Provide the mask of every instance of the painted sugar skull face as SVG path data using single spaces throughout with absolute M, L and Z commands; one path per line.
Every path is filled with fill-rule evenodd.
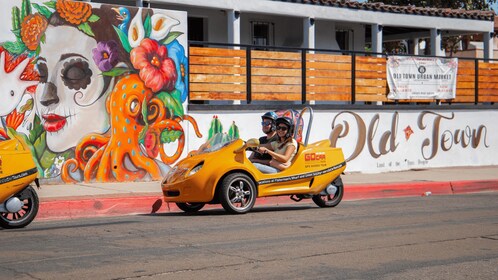
M 46 132 L 46 140 L 48 148 L 54 152 L 61 152 L 76 146 L 77 142 L 85 135 L 91 133 L 103 133 L 109 129 L 109 123 L 105 105 L 105 97 L 112 88 L 109 79 L 105 79 L 92 58 L 92 51 L 97 45 L 96 40 L 71 26 L 49 26 L 46 31 L 46 44 L 42 45 L 40 54 L 37 63 L 40 79 L 35 96 L 37 113 Z

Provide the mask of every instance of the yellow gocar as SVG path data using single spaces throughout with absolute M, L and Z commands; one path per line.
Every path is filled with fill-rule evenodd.
M 344 192 L 344 187 L 340 176 L 346 167 L 344 156 L 341 148 L 330 147 L 330 140 L 323 140 L 306 146 L 307 138 L 305 144 L 299 143 L 298 151 L 290 167 L 280 172 L 272 174 L 265 174 L 259 171 L 250 161 L 246 155 L 246 148 L 259 146 L 259 140 L 251 139 L 246 142 L 240 139 L 224 141 L 210 147 L 200 152 L 193 153 L 181 161 L 169 171 L 161 184 L 165 202 L 174 202 L 182 210 L 186 212 L 196 212 L 203 208 L 205 204 L 221 204 L 226 211 L 239 214 L 249 212 L 254 205 L 257 197 L 280 196 L 290 196 L 294 201 L 299 201 L 305 198 L 311 198 L 319 207 L 333 207 L 338 205 L 342 199 Z M 313 115 L 311 108 L 307 107 L 300 115 L 306 110 L 310 111 L 311 115 L 308 126 L 308 137 Z

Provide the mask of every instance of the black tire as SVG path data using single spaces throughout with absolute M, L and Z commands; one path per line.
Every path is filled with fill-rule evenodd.
M 248 176 L 242 173 L 234 173 L 225 177 L 222 182 L 219 192 L 219 198 L 222 205 L 225 210 L 230 213 L 237 214 L 242 214 L 246 213 L 251 210 L 255 203 L 257 195 L 257 192 L 254 181 Z
M 36 216 L 39 208 L 39 199 L 35 190 L 30 186 L 29 186 L 22 191 L 14 195 L 19 198 L 24 204 L 20 211 L 13 213 L 8 212 L 4 213 L 5 212 L 0 213 L 0 227 L 6 228 L 8 229 L 21 228 L 26 226 L 32 222 Z
M 331 184 L 337 186 L 337 190 L 333 197 L 330 195 L 314 195 L 312 198 L 316 205 L 323 208 L 324 207 L 334 207 L 338 205 L 341 201 L 344 193 L 344 186 L 342 180 L 339 175 Z
M 179 207 L 178 208 L 187 213 L 192 213 L 197 212 L 202 209 L 205 205 L 205 203 L 177 203 L 175 204 Z

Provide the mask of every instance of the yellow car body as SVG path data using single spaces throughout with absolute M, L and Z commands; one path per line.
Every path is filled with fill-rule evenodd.
M 31 153 L 29 147 L 23 139 L 15 134 L 10 134 L 9 138 L 1 137 L 0 144 L 0 227 L 7 228 L 20 228 L 26 226 L 36 217 L 39 206 L 39 200 L 35 190 L 29 185 L 34 182 L 39 187 L 38 178 L 38 170 L 36 166 Z M 4 131 L 8 131 L 4 126 Z
M 251 190 L 249 179 L 254 184 L 255 190 L 254 198 L 259 197 L 290 195 L 298 199 L 311 198 L 321 207 L 336 206 L 342 198 L 343 190 L 342 182 L 338 193 L 330 194 L 323 192 L 339 177 L 346 167 L 345 161 L 342 149 L 330 147 L 330 140 L 324 140 L 305 146 L 299 144 L 298 150 L 290 167 L 280 172 L 271 174 L 265 174 L 261 172 L 251 163 L 246 154 L 247 143 L 240 139 L 238 139 L 225 143 L 220 143 L 221 147 L 198 153 L 194 153 L 181 161 L 167 174 L 162 183 L 162 189 L 165 202 L 175 202 L 183 211 L 192 212 L 199 210 L 206 203 L 221 203 L 226 210 L 233 213 L 245 213 L 253 206 L 231 207 L 230 200 L 235 201 L 241 198 Z M 330 205 L 324 204 L 320 206 L 320 197 L 331 195 L 337 200 Z M 241 176 L 241 181 L 234 181 L 232 185 L 223 189 L 224 181 Z M 229 194 L 219 194 L 226 189 Z M 243 188 L 244 184 L 248 184 L 248 188 Z M 254 204 L 253 200 L 246 203 Z

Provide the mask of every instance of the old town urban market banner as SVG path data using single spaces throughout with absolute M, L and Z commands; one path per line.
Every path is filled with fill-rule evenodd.
M 456 88 L 456 82 L 458 62 L 457 58 L 416 57 L 402 56 L 390 56 L 387 62 L 387 80 L 390 91 L 387 98 L 394 99 L 451 99 L 455 98 Z

